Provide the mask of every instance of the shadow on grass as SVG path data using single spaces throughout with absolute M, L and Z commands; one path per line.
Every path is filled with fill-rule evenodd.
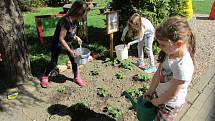
M 104 114 L 98 113 L 94 111 L 89 109 L 88 107 L 81 103 L 76 103 L 78 104 L 73 105 L 70 107 L 64 106 L 66 105 L 57 104 L 51 105 L 47 110 L 48 112 L 51 116 L 48 118 L 50 119 L 52 118 L 52 115 L 56 115 L 63 116 L 69 115 L 71 117 L 71 121 L 116 121 L 116 120 Z

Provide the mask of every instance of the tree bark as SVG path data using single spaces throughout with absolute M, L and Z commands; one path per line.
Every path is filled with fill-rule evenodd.
M 23 17 L 21 12 L 19 8 L 17 0 L 0 0 L 0 52 L 2 55 L 3 62 L 0 62 L 0 80 L 4 80 L 8 83 L 15 81 L 15 82 L 26 81 L 27 77 L 31 76 L 30 61 L 27 52 L 27 44 L 24 33 L 24 26 Z

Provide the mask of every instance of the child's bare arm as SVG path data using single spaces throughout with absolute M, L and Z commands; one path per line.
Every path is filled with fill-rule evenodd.
M 121 37 L 121 41 L 125 41 L 125 37 L 128 30 L 128 29 L 127 25 L 124 29 Z
M 63 46 L 65 48 L 70 52 L 73 57 L 77 56 L 76 55 L 74 51 L 75 50 L 72 50 L 66 42 L 64 38 L 65 38 L 67 31 L 64 27 L 61 27 L 61 29 L 59 39 L 60 42 Z
M 75 35 L 74 38 L 78 43 L 80 46 L 82 43 L 82 42 L 81 38 Z
M 157 70 L 152 79 L 149 90 L 143 95 L 147 96 L 146 95 L 152 96 L 152 95 L 155 91 L 160 81 L 160 74 L 161 68 L 161 64 L 160 64 Z
M 183 87 L 184 81 L 180 80 L 173 79 L 169 89 L 158 98 L 153 99 L 152 102 L 154 105 L 159 106 L 161 104 L 163 104 L 167 102 L 172 99 L 173 99 L 177 96 L 179 91 L 181 91 L 179 90 L 185 87 Z
M 0 61 L 2 61 L 2 57 L 0 52 Z

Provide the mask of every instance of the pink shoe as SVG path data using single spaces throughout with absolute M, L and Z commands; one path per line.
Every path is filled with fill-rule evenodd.
M 48 86 L 48 76 L 43 76 L 42 75 L 40 84 L 42 88 L 47 88 Z
M 79 76 L 74 79 L 76 84 L 77 84 L 81 87 L 84 87 L 86 84 L 84 80 L 82 80 Z

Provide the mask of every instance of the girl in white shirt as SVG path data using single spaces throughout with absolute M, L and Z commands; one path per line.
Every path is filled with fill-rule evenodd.
M 195 39 L 190 27 L 186 19 L 178 16 L 173 16 L 175 17 L 171 17 L 159 26 L 156 30 L 156 38 L 162 51 L 158 57 L 160 64 L 157 71 L 154 75 L 149 90 L 144 94 L 145 98 L 150 99 L 152 103 L 156 106 L 161 107 L 156 118 L 156 121 L 173 121 L 175 118 L 177 113 L 181 108 L 185 101 L 185 97 L 187 96 L 187 92 L 188 88 L 193 76 L 194 70 L 194 66 L 195 44 Z M 155 97 L 152 99 L 153 95 Z
M 140 68 L 144 68 L 145 67 L 144 62 L 144 53 L 143 49 L 145 44 L 146 48 L 147 55 L 149 59 L 150 64 L 148 68 L 146 68 L 145 72 L 150 73 L 152 73 L 156 71 L 156 69 L 154 61 L 153 48 L 152 49 L 154 38 L 154 36 L 155 30 L 152 24 L 149 20 L 145 18 L 140 16 L 139 14 L 135 13 L 128 19 L 127 26 L 124 28 L 123 33 L 121 39 L 123 42 L 125 38 L 125 36 L 128 32 L 128 36 L 133 38 L 134 41 L 128 43 L 128 47 L 129 49 L 131 44 L 132 45 L 136 43 L 138 43 L 137 47 L 138 51 L 138 61 L 137 63 Z

